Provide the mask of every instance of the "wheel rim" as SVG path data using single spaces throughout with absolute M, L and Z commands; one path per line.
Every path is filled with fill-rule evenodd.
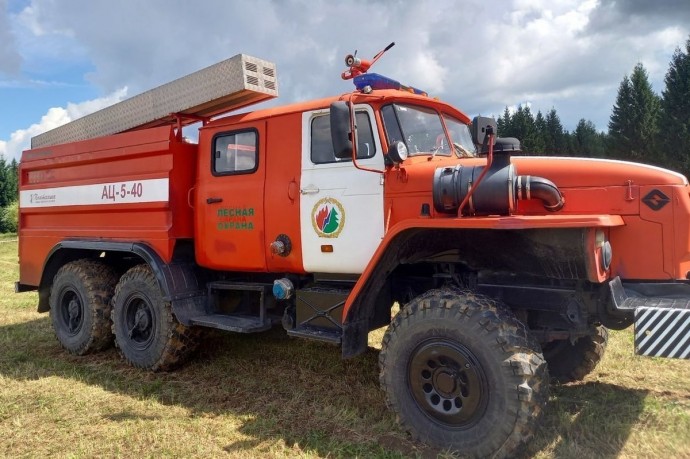
M 418 406 L 427 416 L 452 428 L 468 428 L 480 419 L 486 407 L 488 396 L 485 374 L 476 357 L 465 347 L 458 343 L 447 340 L 430 340 L 421 344 L 413 351 L 408 368 L 408 386 Z
M 67 287 L 60 292 L 57 315 L 63 330 L 70 336 L 76 336 L 81 330 L 84 318 L 84 305 L 82 299 L 76 291 L 69 287 Z
M 145 296 L 138 294 L 134 294 L 129 297 L 124 305 L 124 320 L 125 330 L 130 341 L 135 348 L 140 349 L 146 349 L 154 339 L 157 329 L 155 313 L 150 301 Z

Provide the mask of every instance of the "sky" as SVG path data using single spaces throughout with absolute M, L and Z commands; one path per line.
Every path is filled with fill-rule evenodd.
M 645 66 L 654 90 L 660 94 L 672 54 L 690 38 L 690 0 L 464 0 L 460 1 L 440 0 L 255 0 L 251 1 L 199 0 L 0 0 L 0 152 L 6 159 L 19 158 L 31 137 L 94 111 L 243 52 L 276 63 L 280 97 L 270 105 L 324 97 L 352 91 L 352 83 L 341 80 L 345 55 L 358 50 L 358 57 L 369 58 L 392 41 L 397 44 L 372 69 L 455 105 L 469 115 L 501 116 L 505 107 L 529 106 L 534 113 L 555 108 L 565 128 L 572 131 L 581 117 L 592 121 L 598 129 L 605 132 L 620 82 L 640 62 Z

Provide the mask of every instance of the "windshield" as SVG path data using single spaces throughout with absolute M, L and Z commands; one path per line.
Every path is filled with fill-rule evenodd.
M 410 156 L 428 154 L 442 155 L 447 156 L 451 155 L 450 143 L 447 138 L 438 112 L 432 109 L 416 106 L 394 104 L 383 107 L 382 114 L 389 146 L 393 141 L 401 141 L 405 143 Z M 456 144 L 453 149 L 458 156 L 474 156 L 475 150 L 468 127 L 457 119 L 444 114 L 444 120 L 451 134 L 452 142 Z
M 444 121 L 451 137 L 456 155 L 460 157 L 473 157 L 477 155 L 476 147 L 474 143 L 468 126 L 455 118 L 448 115 L 444 114 Z

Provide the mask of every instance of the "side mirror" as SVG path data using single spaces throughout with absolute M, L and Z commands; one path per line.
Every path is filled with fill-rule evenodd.
M 498 133 L 497 132 L 497 124 L 495 119 L 488 117 L 484 117 L 478 116 L 473 119 L 471 127 L 471 133 L 473 140 L 474 144 L 481 147 L 484 144 L 487 134 L 488 127 L 492 129 L 494 134 Z
M 330 118 L 331 138 L 335 157 L 338 159 L 351 159 L 353 151 L 352 136 L 350 129 L 351 125 L 351 116 L 350 109 L 347 103 L 343 101 L 337 101 L 330 104 Z

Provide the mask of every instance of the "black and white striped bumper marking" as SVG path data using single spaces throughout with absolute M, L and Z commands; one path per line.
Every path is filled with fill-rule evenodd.
M 635 352 L 639 355 L 690 359 L 690 309 L 679 309 L 648 307 L 640 307 L 635 309 Z

